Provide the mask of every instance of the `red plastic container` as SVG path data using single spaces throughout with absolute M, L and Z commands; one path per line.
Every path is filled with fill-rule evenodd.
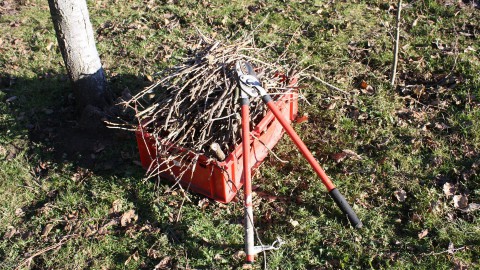
M 190 169 L 185 172 L 180 179 L 180 184 L 195 192 L 200 193 L 219 202 L 226 203 L 230 202 L 243 184 L 242 146 L 240 144 L 236 146 L 234 151 L 230 153 L 224 161 L 220 162 L 214 161 L 205 156 L 200 156 L 197 161 L 193 175 Z M 263 161 L 267 155 L 270 149 L 274 147 L 283 135 L 284 131 L 281 125 L 269 110 L 266 115 L 252 131 L 250 155 L 250 168 L 253 173 Z M 181 160 L 174 160 L 170 162 L 164 162 L 166 157 L 157 156 L 156 149 L 156 141 L 150 134 L 142 131 L 141 126 L 136 130 L 136 135 L 142 166 L 146 169 L 153 168 L 160 163 L 160 170 L 165 170 L 160 176 L 172 180 L 176 179 L 185 169 L 185 165 L 182 169 L 182 164 L 191 161 Z M 290 122 L 296 118 L 298 107 L 298 95 L 296 90 L 282 96 L 276 103 L 276 104 L 286 119 Z M 293 78 L 290 83 L 292 87 L 296 84 L 297 80 Z

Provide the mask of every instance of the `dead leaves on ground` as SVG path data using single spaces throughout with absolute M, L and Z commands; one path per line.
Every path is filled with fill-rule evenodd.
M 139 259 L 139 255 L 138 251 L 136 251 L 131 255 L 130 255 L 124 263 L 125 266 L 129 264 L 131 260 L 138 261 Z
M 443 186 L 443 191 L 445 195 L 445 196 L 449 197 L 455 194 L 456 190 L 456 186 L 448 182 L 446 182 Z
M 42 231 L 41 236 L 44 239 L 46 239 L 48 236 L 50 232 L 54 227 L 54 224 L 50 223 L 46 225 L 45 225 Z
M 86 238 L 98 238 L 108 234 L 115 233 L 124 232 L 130 235 L 135 232 L 157 232 L 157 230 L 148 224 L 141 226 L 136 224 L 139 218 L 133 209 L 128 210 L 120 214 L 121 203 L 119 199 L 113 202 L 112 207 L 109 211 L 109 217 L 104 219 L 100 219 L 80 218 L 79 216 L 80 212 L 76 210 L 67 215 L 60 221 L 55 221 L 58 223 L 63 224 L 63 230 L 65 233 L 72 234 L 72 233 L 81 235 Z M 41 236 L 45 241 L 49 236 L 53 228 L 57 227 L 60 229 L 55 223 L 48 223 L 42 228 Z M 86 214 L 85 210 L 81 213 Z
M 428 229 L 426 229 L 422 230 L 419 234 L 418 232 L 418 238 L 421 239 L 422 239 L 428 235 L 429 231 Z
M 362 158 L 360 155 L 353 151 L 349 149 L 345 149 L 340 152 L 332 155 L 331 158 L 337 163 L 339 163 L 343 161 L 344 159 L 349 158 L 355 160 L 362 160 Z
M 406 200 L 407 196 L 407 194 L 405 190 L 401 189 L 396 191 L 395 190 L 394 194 L 398 201 L 400 202 L 404 202 Z
M 468 198 L 466 196 L 462 195 L 456 195 L 454 196 L 453 197 L 453 203 L 455 208 L 466 208 L 468 205 Z
M 13 237 L 17 232 L 17 229 L 13 226 L 8 226 L 6 231 L 3 237 L 3 239 L 9 239 Z
M 443 184 L 443 192 L 445 196 L 449 199 L 451 196 L 451 201 L 453 204 L 454 208 L 459 210 L 463 212 L 471 212 L 476 211 L 480 209 L 480 204 L 476 203 L 468 203 L 468 197 L 464 194 L 457 194 L 459 191 L 458 185 L 450 183 L 451 182 L 447 182 Z
M 173 258 L 169 256 L 165 256 L 159 263 L 155 265 L 154 270 L 164 270 L 171 269 L 171 265 L 170 263 L 172 259 Z
M 125 227 L 129 225 L 138 220 L 138 215 L 135 214 L 135 210 L 132 209 L 127 211 L 121 216 L 120 221 L 120 223 L 122 227 Z
M 296 119 L 295 122 L 298 124 L 305 122 L 309 121 L 308 120 L 308 115 L 309 114 L 305 113 L 304 114 Z

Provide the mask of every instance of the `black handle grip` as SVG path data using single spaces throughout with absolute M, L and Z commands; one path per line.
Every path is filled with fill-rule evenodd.
M 337 205 L 342 211 L 345 215 L 346 214 L 351 224 L 356 228 L 360 228 L 364 225 L 362 223 L 344 197 L 336 188 L 333 188 L 329 193 Z

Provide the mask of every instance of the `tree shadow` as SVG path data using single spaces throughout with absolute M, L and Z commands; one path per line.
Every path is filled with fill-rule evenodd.
M 6 113 L 10 115 L 11 120 L 6 123 L 9 129 L 9 136 L 14 137 L 27 134 L 30 142 L 30 152 L 38 154 L 43 159 L 48 159 L 58 164 L 71 163 L 83 168 L 88 169 L 96 173 L 102 173 L 122 164 L 135 159 L 136 155 L 133 151 L 135 147 L 135 140 L 133 132 L 109 128 L 105 126 L 92 130 L 84 127 L 79 121 L 75 106 L 75 101 L 71 92 L 71 86 L 66 75 L 52 73 L 47 71 L 41 73 L 35 78 L 15 78 L 7 74 L 0 75 L 0 90 L 4 93 L 8 108 Z M 111 90 L 115 96 L 120 96 L 122 91 L 129 89 L 141 89 L 149 84 L 143 77 L 130 74 L 123 74 L 110 78 L 109 83 Z
M 0 115 L 9 116 L 5 121 L 1 121 L 3 137 L 12 139 L 13 148 L 24 148 L 27 158 L 34 169 L 34 178 L 43 179 L 48 175 L 49 166 L 43 168 L 40 164 L 48 163 L 61 173 L 65 167 L 65 171 L 90 172 L 109 182 L 105 184 L 125 187 L 127 200 L 134 203 L 137 214 L 142 218 L 138 225 L 152 224 L 166 234 L 171 245 L 186 250 L 191 258 L 204 261 L 207 255 L 198 251 L 198 246 L 207 246 L 212 250 L 238 249 L 238 246 L 223 244 L 218 245 L 206 242 L 200 238 L 192 237 L 188 231 L 190 223 L 181 222 L 157 221 L 158 214 L 152 202 L 151 194 L 143 194 L 135 185 L 134 181 L 123 180 L 123 176 L 142 176 L 146 172 L 141 166 L 134 132 L 104 127 L 93 130 L 84 129 L 79 122 L 69 80 L 66 75 L 42 71 L 34 78 L 14 77 L 8 74 L 0 74 L 0 99 L 6 106 L 0 106 Z M 122 74 L 109 78 L 110 91 L 117 97 L 121 97 L 122 92 L 140 90 L 151 84 L 144 77 L 131 74 Z M 40 195 L 33 203 L 21 208 L 26 213 L 22 218 L 23 223 L 32 222 L 39 210 L 48 203 L 54 202 L 61 190 L 54 190 Z M 114 254 L 115 261 L 122 265 L 128 258 L 129 254 Z M 81 192 L 87 194 L 94 184 L 85 180 Z M 149 235 L 142 239 L 153 245 L 157 240 L 154 235 Z M 21 145 L 16 145 L 13 138 L 21 138 L 26 142 Z M 123 234 L 124 228 L 117 228 L 112 233 Z M 156 260 L 146 262 L 151 269 L 154 265 L 149 265 Z M 194 195 L 195 200 L 200 200 L 199 196 Z

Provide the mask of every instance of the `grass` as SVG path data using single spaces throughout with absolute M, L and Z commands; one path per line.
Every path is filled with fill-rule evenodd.
M 90 17 L 96 33 L 97 45 L 112 91 L 118 95 L 126 88 L 136 91 L 148 84 L 146 77 L 177 61 L 185 51 L 183 38 L 195 34 L 195 26 L 205 33 L 221 39 L 238 37 L 255 29 L 257 45 L 270 47 L 273 58 L 287 50 L 288 57 L 319 77 L 351 93 L 346 95 L 312 80 L 303 79 L 304 94 L 311 105 L 302 102 L 301 113 L 308 113 L 310 121 L 294 126 L 366 225 L 359 231 L 352 229 L 330 199 L 323 186 L 288 139 L 284 138 L 275 149 L 278 156 L 290 162 L 284 165 L 271 156 L 255 175 L 254 184 L 260 186 L 254 210 L 258 233 L 264 243 L 272 243 L 278 235 L 287 242 L 280 250 L 267 252 L 267 264 L 270 269 L 449 269 L 462 266 L 479 269 L 480 247 L 479 212 L 462 212 L 454 206 L 452 198 L 443 192 L 446 181 L 456 186 L 454 194 L 467 196 L 469 203 L 480 203 L 480 76 L 479 10 L 469 1 L 448 5 L 442 1 L 408 1 L 402 12 L 401 45 L 397 87 L 389 87 L 396 10 L 382 1 L 312 1 L 308 3 L 293 1 L 183 1 L 160 4 L 154 1 L 89 1 Z M 49 17 L 48 6 L 42 1 L 4 1 L 0 19 L 0 211 L 0 269 L 131 269 L 238 269 L 244 264 L 237 252 L 243 249 L 242 207 L 240 201 L 224 205 L 210 201 L 206 208 L 201 195 L 189 194 L 180 219 L 176 221 L 184 197 L 182 191 L 166 192 L 169 183 L 144 180 L 144 170 L 134 163 L 138 158 L 132 134 L 86 134 L 76 129 L 69 84 Z M 138 218 L 125 226 L 111 222 L 133 209 Z M 355 151 L 362 159 L 348 157 L 340 161 L 336 155 L 346 149 Z M 64 241 L 62 246 L 38 254 L 29 262 L 28 257 Z M 402 189 L 406 192 L 405 201 L 399 201 L 394 194 Z M 362 80 L 373 87 L 373 92 L 359 87 Z M 262 268 L 264 258 L 260 255 L 254 268 Z M 99 142 L 105 149 L 98 152 Z

